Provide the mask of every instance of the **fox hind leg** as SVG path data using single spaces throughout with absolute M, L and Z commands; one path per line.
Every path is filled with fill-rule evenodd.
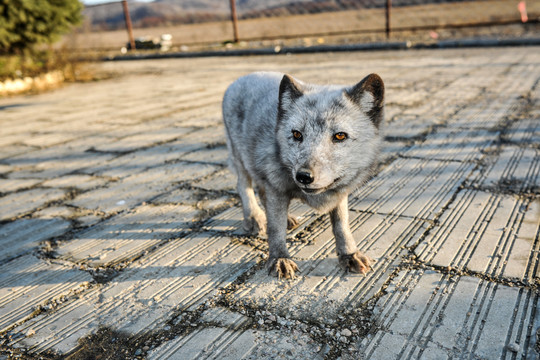
M 243 211 L 243 227 L 246 232 L 251 235 L 264 235 L 266 232 L 266 217 L 264 212 L 259 205 L 257 201 L 253 187 L 252 180 L 247 172 L 242 165 L 235 161 L 234 164 L 238 178 L 237 183 L 237 191 L 241 199 Z

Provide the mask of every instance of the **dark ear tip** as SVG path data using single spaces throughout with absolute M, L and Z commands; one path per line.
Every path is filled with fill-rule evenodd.
M 366 77 L 365 85 L 366 87 L 376 91 L 377 93 L 381 93 L 384 94 L 384 83 L 382 79 L 378 74 L 372 73 Z
M 287 74 L 284 74 L 281 80 L 279 89 L 280 97 L 283 93 L 287 92 L 291 97 L 291 99 L 295 99 L 301 96 L 302 94 L 301 88 L 300 88 L 299 84 L 295 81 L 293 77 Z
M 368 79 L 372 79 L 374 81 L 378 81 L 382 83 L 383 81 L 381 77 L 377 74 L 376 73 L 372 73 L 367 76 Z
M 295 81 L 293 77 L 287 74 L 284 74 L 281 80 L 280 84 L 280 88 L 284 89 L 285 88 L 297 88 L 296 82 Z
M 281 81 L 284 82 L 282 81 L 294 82 L 293 77 L 288 74 L 284 74 Z
M 372 73 L 364 78 L 357 84 L 351 89 L 347 91 L 347 95 L 354 101 L 357 102 L 361 101 L 363 93 L 367 91 L 373 95 L 375 99 L 375 104 L 378 106 L 382 106 L 384 98 L 384 83 L 382 79 L 378 74 Z

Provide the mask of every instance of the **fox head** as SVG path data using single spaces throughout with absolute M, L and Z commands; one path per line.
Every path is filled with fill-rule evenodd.
M 369 175 L 369 170 L 375 161 L 380 144 L 379 128 L 383 120 L 384 96 L 384 85 L 382 80 L 377 74 L 371 74 L 352 87 L 321 86 L 306 84 L 294 79 L 288 75 L 284 75 L 280 84 L 276 134 L 281 161 L 286 167 L 297 186 L 306 194 L 318 194 L 330 190 L 350 189 L 362 183 Z

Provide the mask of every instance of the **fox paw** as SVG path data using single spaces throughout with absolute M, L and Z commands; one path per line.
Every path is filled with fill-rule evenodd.
M 366 274 L 370 269 L 371 271 L 371 266 L 375 261 L 358 250 L 356 253 L 348 255 L 340 255 L 339 258 L 340 265 L 348 271 L 355 273 Z
M 289 279 L 295 279 L 295 272 L 300 270 L 299 269 L 295 262 L 289 258 L 276 258 L 274 259 L 269 259 L 267 263 L 267 267 L 269 275 L 272 274 L 280 279 L 282 278 Z
M 249 235 L 260 236 L 264 235 L 266 232 L 266 216 L 261 212 L 243 219 L 243 228 Z
M 297 227 L 298 227 L 299 223 L 296 217 L 290 216 L 289 214 L 287 221 L 287 230 L 291 230 Z

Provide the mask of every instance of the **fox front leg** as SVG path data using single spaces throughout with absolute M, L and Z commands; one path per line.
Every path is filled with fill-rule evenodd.
M 265 204 L 267 221 L 267 230 L 269 250 L 269 257 L 266 266 L 269 274 L 273 274 L 279 278 L 288 278 L 293 279 L 295 276 L 295 272 L 299 270 L 297 265 L 291 258 L 286 245 L 286 233 L 288 221 L 288 215 L 287 215 L 290 199 L 285 196 L 279 194 L 272 191 L 267 191 L 266 194 Z
M 350 229 L 349 223 L 348 200 L 347 196 L 344 196 L 340 201 L 335 209 L 333 209 L 330 213 L 331 222 L 333 227 L 333 233 L 336 241 L 336 245 L 340 264 L 346 271 L 350 271 L 356 273 L 366 274 L 371 268 L 373 260 L 358 250 Z

